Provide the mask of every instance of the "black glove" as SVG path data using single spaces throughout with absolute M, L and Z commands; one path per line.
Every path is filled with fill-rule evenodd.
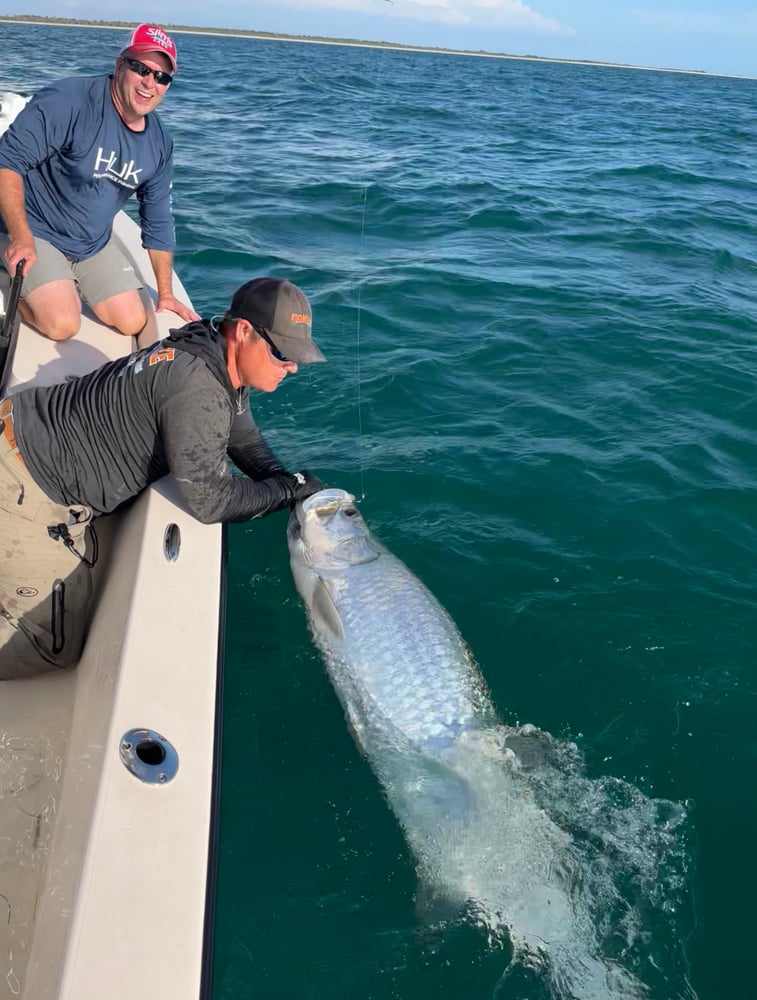
M 292 493 L 292 503 L 303 500 L 326 487 L 310 470 L 302 470 L 289 476 Z
M 248 481 L 249 490 L 253 495 L 247 498 L 248 502 L 243 516 L 236 517 L 232 515 L 226 519 L 230 521 L 262 517 L 291 506 L 298 502 L 325 488 L 319 479 L 307 470 L 296 473 L 281 472 L 262 480 Z

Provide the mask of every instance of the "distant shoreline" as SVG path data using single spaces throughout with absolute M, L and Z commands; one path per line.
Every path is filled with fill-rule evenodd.
M 399 43 L 269 33 L 250 30 L 217 28 L 204 28 L 184 25 L 162 24 L 165 29 L 176 34 L 197 34 L 207 36 L 247 38 L 262 40 L 383 49 L 418 52 L 442 55 L 472 56 L 482 58 L 514 60 L 626 69 L 649 72 L 660 72 L 700 76 L 750 80 L 756 78 L 736 74 L 712 73 L 704 70 L 649 66 L 593 60 L 587 60 L 537 56 L 441 48 L 429 46 L 416 46 Z M 137 22 L 117 21 L 113 22 L 44 17 L 32 15 L 0 15 L 0 22 L 36 25 L 109 29 L 127 29 L 136 27 Z

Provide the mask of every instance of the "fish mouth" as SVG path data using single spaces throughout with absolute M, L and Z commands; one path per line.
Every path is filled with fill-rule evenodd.
M 302 502 L 302 510 L 305 514 L 312 511 L 319 513 L 335 512 L 345 505 L 351 505 L 355 503 L 355 497 L 342 489 L 334 488 L 328 488 L 311 495 Z
M 287 528 L 290 538 L 295 539 L 301 534 L 302 525 L 307 514 L 313 512 L 320 517 L 336 514 L 342 507 L 354 505 L 355 497 L 342 489 L 334 488 L 328 488 L 317 492 L 304 500 L 296 503 L 292 509 Z

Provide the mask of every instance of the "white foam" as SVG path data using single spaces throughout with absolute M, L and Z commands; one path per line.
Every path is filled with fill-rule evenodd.
M 0 135 L 5 132 L 11 123 L 25 106 L 28 101 L 28 98 L 13 92 L 0 92 Z
M 439 816 L 438 762 L 431 765 L 434 794 L 423 794 L 422 762 L 412 763 L 413 782 L 403 784 L 399 769 L 408 767 L 408 755 L 398 755 L 394 774 L 384 771 L 384 784 L 418 862 L 419 874 L 434 895 L 457 905 L 464 918 L 482 928 L 492 948 L 509 942 L 514 952 L 512 965 L 527 964 L 542 969 L 554 997 L 574 997 L 580 1000 L 640 1000 L 653 995 L 641 977 L 646 967 L 654 964 L 656 983 L 682 979 L 682 963 L 670 960 L 678 944 L 669 917 L 671 900 L 665 893 L 683 890 L 682 853 L 678 833 L 685 811 L 678 804 L 649 799 L 632 786 L 615 779 L 590 780 L 584 776 L 578 750 L 530 727 L 515 731 L 502 728 L 462 739 L 444 757 L 453 789 L 457 780 L 469 788 L 473 810 Z M 507 749 L 507 739 L 514 735 L 537 741 L 528 765 Z M 663 866 L 675 863 L 679 862 L 673 878 L 662 876 Z M 655 955 L 648 954 L 648 937 L 657 937 Z M 691 996 L 685 981 L 673 995 Z

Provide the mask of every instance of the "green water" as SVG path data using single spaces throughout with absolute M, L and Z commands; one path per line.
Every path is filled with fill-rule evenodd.
M 175 200 L 181 277 L 201 312 L 222 311 L 235 287 L 255 273 L 283 274 L 306 288 L 314 303 L 316 337 L 328 359 L 253 404 L 255 417 L 284 461 L 362 496 L 361 512 L 378 536 L 423 579 L 450 612 L 475 654 L 504 721 L 533 724 L 580 747 L 591 781 L 616 776 L 647 796 L 684 804 L 687 813 L 663 878 L 645 933 L 663 971 L 650 996 L 715 998 L 752 996 L 754 785 L 751 768 L 757 751 L 754 580 L 757 431 L 754 264 L 757 192 L 751 152 L 757 118 L 754 81 L 221 38 L 182 38 L 182 72 L 164 107 L 179 150 Z M 311 640 L 289 575 L 284 514 L 230 529 L 223 787 L 215 983 L 217 1000 L 541 997 L 536 987 L 497 993 L 507 949 L 492 949 L 464 924 L 428 944 L 415 915 L 416 876 L 403 834 L 355 745 Z M 3 39 L 44 32 L 44 53 L 30 78 L 26 49 L 6 60 L 4 86 L 34 86 L 56 75 L 104 70 L 114 52 L 94 67 L 90 34 L 82 30 L 1 26 Z

